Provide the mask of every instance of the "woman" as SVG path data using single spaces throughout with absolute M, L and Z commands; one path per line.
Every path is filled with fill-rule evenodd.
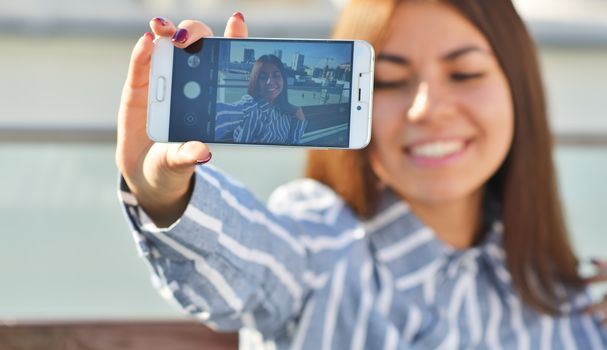
M 233 330 L 252 326 L 281 348 L 327 349 L 542 348 L 604 349 L 607 345 L 607 336 L 597 315 L 583 312 L 590 304 L 566 235 L 556 188 L 543 94 L 533 45 L 510 1 L 453 0 L 437 1 L 358 0 L 349 2 L 336 28 L 336 38 L 362 38 L 374 43 L 377 53 L 372 144 L 365 151 L 310 152 L 308 178 L 283 186 L 274 193 L 267 208 L 256 201 L 248 191 L 211 167 L 193 167 L 198 158 L 202 164 L 211 158 L 207 145 L 192 142 L 180 146 L 151 144 L 144 135 L 145 99 L 129 105 L 139 86 L 146 86 L 147 59 L 152 48 L 151 37 L 141 39 L 135 48 L 121 112 L 117 160 L 124 179 L 121 196 L 142 250 L 165 289 L 183 308 L 219 330 Z M 200 22 L 181 22 L 176 38 L 187 28 L 194 40 L 211 32 Z M 237 15 L 229 19 L 225 36 L 247 36 L 246 25 Z M 152 22 L 156 35 L 173 35 L 175 27 Z M 605 304 L 592 305 L 589 311 L 605 310 Z
M 216 139 L 233 139 L 234 142 L 291 145 L 298 144 L 307 124 L 302 108 L 291 105 L 288 101 L 288 93 L 285 68 L 279 58 L 273 55 L 262 55 L 255 63 L 252 69 L 248 87 L 248 93 L 242 97 L 240 101 L 234 104 L 217 103 L 217 110 Z

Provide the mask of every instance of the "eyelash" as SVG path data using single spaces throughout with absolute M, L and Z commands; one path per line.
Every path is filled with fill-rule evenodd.
M 461 82 L 479 78 L 483 77 L 486 74 L 482 72 L 478 72 L 480 73 L 454 73 L 451 75 L 451 79 L 457 82 Z
M 407 80 L 389 81 L 385 81 L 375 80 L 374 88 L 379 90 L 386 89 L 395 89 L 405 87 L 408 85 L 409 81 Z M 486 73 L 481 72 L 477 73 L 453 73 L 450 77 L 453 81 L 458 82 L 463 82 L 483 77 Z
M 374 88 L 379 90 L 384 89 L 395 89 L 399 88 L 404 87 L 408 84 L 408 80 L 388 81 L 383 81 L 375 80 L 374 84 Z

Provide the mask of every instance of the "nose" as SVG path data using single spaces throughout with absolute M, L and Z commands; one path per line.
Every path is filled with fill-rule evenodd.
M 407 112 L 407 118 L 410 122 L 417 123 L 423 122 L 439 116 L 445 115 L 451 112 L 451 104 L 445 91 L 441 91 L 441 88 L 436 83 L 431 85 L 429 81 L 422 81 L 419 84 L 412 103 Z
M 271 83 L 275 83 L 278 79 L 278 77 L 271 75 L 269 75 L 265 81 L 266 85 L 270 85 Z
M 428 107 L 428 102 L 429 84 L 426 82 L 421 82 L 419 85 L 412 104 L 408 111 L 407 116 L 410 121 L 415 122 L 419 121 L 427 113 Z

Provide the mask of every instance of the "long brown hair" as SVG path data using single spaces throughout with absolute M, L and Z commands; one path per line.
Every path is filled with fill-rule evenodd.
M 504 247 L 513 282 L 524 302 L 541 312 L 556 314 L 564 298 L 556 292 L 562 286 L 575 289 L 582 287 L 583 282 L 577 271 L 577 261 L 569 242 L 559 197 L 552 155 L 552 137 L 549 130 L 545 98 L 535 46 L 524 24 L 509 0 L 440 0 L 454 8 L 472 23 L 488 40 L 508 81 L 512 96 L 515 128 L 512 144 L 504 163 L 486 184 L 489 190 L 500 202 L 504 231 Z M 327 184 L 340 194 L 362 219 L 374 215 L 379 195 L 379 181 L 371 169 L 366 150 L 356 151 L 309 151 L 306 175 Z M 388 26 L 395 9 L 402 0 L 351 0 L 342 13 L 334 32 L 334 38 L 353 38 L 367 40 L 374 45 L 377 52 L 381 51 L 382 42 L 388 34 Z

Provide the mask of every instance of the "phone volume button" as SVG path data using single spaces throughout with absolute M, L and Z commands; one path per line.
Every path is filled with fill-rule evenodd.
M 159 103 L 160 102 L 164 101 L 165 97 L 166 83 L 166 79 L 163 77 L 158 77 L 156 87 L 156 99 Z

